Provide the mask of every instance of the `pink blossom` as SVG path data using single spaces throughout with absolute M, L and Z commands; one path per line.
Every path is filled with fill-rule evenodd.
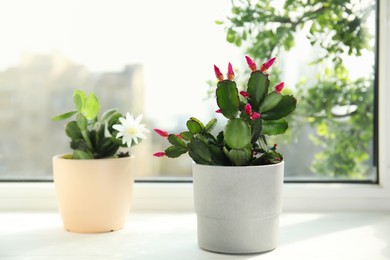
M 248 116 L 249 114 L 249 117 L 253 120 L 255 120 L 259 118 L 260 116 L 260 114 L 256 112 L 253 112 L 252 109 L 251 105 L 249 103 L 245 105 L 245 111 Z
M 231 64 L 229 61 L 228 66 L 227 78 L 232 81 L 233 80 L 235 75 Z
M 153 130 L 159 135 L 163 137 L 168 137 L 169 133 L 167 132 L 156 128 L 156 129 Z
M 162 157 L 166 156 L 166 153 L 164 152 L 157 152 L 153 154 L 153 156 L 158 157 Z
M 276 93 L 279 93 L 283 90 L 284 86 L 284 82 L 281 82 L 275 86 L 274 89 Z
M 249 67 L 249 68 L 253 71 L 251 72 L 256 71 L 256 67 L 257 67 L 256 63 L 248 56 L 245 56 L 247 63 Z
M 215 65 L 214 66 L 214 71 L 216 76 L 219 81 L 221 81 L 225 78 L 224 77 L 219 68 Z
M 254 112 L 250 115 L 250 117 L 252 120 L 256 120 L 256 119 L 260 118 L 260 113 Z
M 250 104 L 248 102 L 245 106 L 245 110 L 246 114 L 251 115 L 252 113 L 252 108 Z
M 249 98 L 249 93 L 245 91 L 240 91 L 240 95 L 244 97 L 245 99 Z
M 274 58 L 272 58 L 267 61 L 261 65 L 260 70 L 261 72 L 265 72 L 266 71 L 272 66 L 276 58 L 275 56 Z

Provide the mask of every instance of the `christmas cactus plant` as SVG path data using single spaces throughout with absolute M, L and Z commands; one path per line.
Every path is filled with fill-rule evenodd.
M 128 112 L 125 117 L 115 109 L 110 109 L 104 112 L 99 121 L 100 105 L 96 96 L 92 93 L 87 96 L 82 90 L 76 90 L 73 95 L 73 99 L 76 110 L 52 117 L 53 121 L 63 120 L 75 116 L 75 120 L 69 121 L 65 126 L 66 135 L 71 139 L 70 146 L 74 153 L 64 156 L 69 159 L 96 159 L 120 157 L 128 157 L 129 153 L 124 147 L 125 151 L 118 152 L 122 146 L 129 148 L 146 138 L 147 130 L 144 125 L 140 123 L 142 119 L 142 114 L 135 118 Z
M 275 58 L 268 60 L 258 68 L 256 64 L 250 57 L 245 56 L 247 63 L 252 72 L 247 83 L 245 90 L 239 91 L 234 80 L 235 75 L 231 64 L 228 65 L 227 80 L 223 76 L 218 67 L 214 66 L 214 70 L 218 81 L 216 91 L 216 102 L 219 108 L 216 113 L 221 113 L 228 120 L 222 131 L 215 135 L 211 132 L 217 124 L 217 119 L 211 119 L 206 125 L 192 116 L 186 123 L 188 130 L 179 134 L 171 134 L 159 129 L 154 129 L 157 134 L 167 138 L 171 145 L 163 152 L 158 152 L 153 155 L 159 157 L 165 156 L 175 158 L 188 152 L 189 156 L 198 164 L 232 166 L 262 165 L 279 163 L 284 158 L 277 150 L 277 145 L 268 146 L 266 138 L 267 135 L 276 135 L 285 133 L 288 127 L 285 117 L 295 110 L 297 101 L 292 95 L 285 95 L 281 93 L 284 86 L 284 81 L 272 87 L 267 72 L 274 62 Z

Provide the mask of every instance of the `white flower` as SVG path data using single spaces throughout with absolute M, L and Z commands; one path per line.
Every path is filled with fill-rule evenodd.
M 123 144 L 127 143 L 127 147 L 131 147 L 133 143 L 138 144 L 138 139 L 146 139 L 146 137 L 145 133 L 149 132 L 149 130 L 147 130 L 143 124 L 140 124 L 141 121 L 143 116 L 139 115 L 136 119 L 129 113 L 127 113 L 125 118 L 123 117 L 119 118 L 121 124 L 119 124 L 113 125 L 113 128 L 118 131 L 119 131 L 116 137 L 117 138 L 123 137 L 122 138 L 122 142 Z

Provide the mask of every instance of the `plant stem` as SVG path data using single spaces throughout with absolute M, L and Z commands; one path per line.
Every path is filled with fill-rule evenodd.
M 86 130 L 81 130 L 81 133 L 84 139 L 85 140 L 89 150 L 93 153 L 94 149 L 91 141 Z

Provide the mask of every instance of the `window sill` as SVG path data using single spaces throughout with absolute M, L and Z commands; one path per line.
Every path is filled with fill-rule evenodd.
M 294 184 L 284 184 L 283 205 L 284 210 L 289 211 L 347 211 L 364 210 L 362 211 L 390 210 L 390 190 L 379 185 L 363 184 L 304 184 L 294 183 Z M 132 209 L 137 211 L 141 210 L 164 211 L 188 211 L 193 212 L 193 194 L 192 183 L 135 183 L 134 188 Z M 24 211 L 57 210 L 54 187 L 54 183 L 0 183 L 0 211 Z
M 3 233 L 0 237 L 0 259 L 11 259 L 152 259 L 260 259 L 264 260 L 273 259 L 331 259 L 335 260 L 354 259 L 371 259 L 382 260 L 390 258 L 390 212 L 322 213 L 283 213 L 281 218 L 279 246 L 274 250 L 265 254 L 256 255 L 232 256 L 213 253 L 202 250 L 197 246 L 196 225 L 196 215 L 191 212 L 152 212 L 132 211 L 123 230 L 109 233 L 97 234 L 82 234 L 70 233 L 63 230 L 59 214 L 55 212 L 4 212 L 0 213 L 0 229 Z

